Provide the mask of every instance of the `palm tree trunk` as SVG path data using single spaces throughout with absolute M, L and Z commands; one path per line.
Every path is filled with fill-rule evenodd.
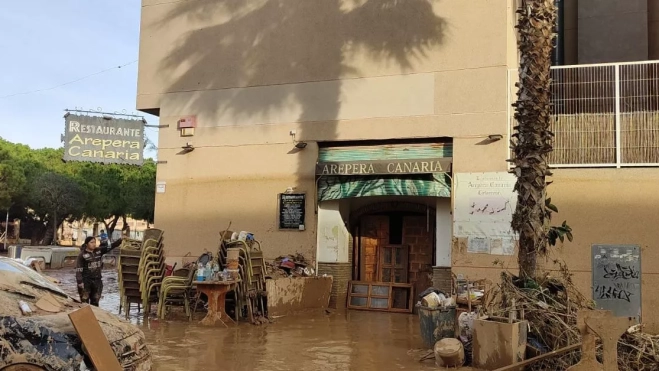
M 518 194 L 517 206 L 512 218 L 512 229 L 519 233 L 519 248 L 518 261 L 521 278 L 535 277 L 537 265 L 537 255 L 545 253 L 547 245 L 545 205 L 546 191 L 546 177 L 551 175 L 547 163 L 547 155 L 553 150 L 553 135 L 550 131 L 551 105 L 550 78 L 551 57 L 555 32 L 556 12 L 554 0 L 523 0 L 518 13 L 518 23 L 520 62 L 517 101 L 514 105 L 517 125 L 514 129 L 512 141 L 514 172 L 517 178 L 515 189 Z

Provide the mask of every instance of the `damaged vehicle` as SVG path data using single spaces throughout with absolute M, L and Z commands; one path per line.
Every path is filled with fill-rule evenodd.
M 67 314 L 86 305 L 71 297 L 65 293 L 45 276 L 12 259 L 0 257 L 0 371 L 37 371 L 41 370 L 54 371 L 94 370 L 93 365 L 74 327 Z M 108 312 L 96 307 L 91 307 L 116 356 L 125 371 L 146 371 L 151 369 L 152 361 L 143 332 L 136 326 Z

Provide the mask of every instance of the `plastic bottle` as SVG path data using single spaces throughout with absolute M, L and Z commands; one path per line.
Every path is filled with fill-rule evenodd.
M 197 273 L 197 281 L 204 281 L 205 277 L 205 272 L 204 266 L 200 263 L 199 262 Z
M 205 278 L 206 280 L 210 280 L 212 276 L 212 268 L 210 260 L 206 265 L 204 272 L 205 274 Z

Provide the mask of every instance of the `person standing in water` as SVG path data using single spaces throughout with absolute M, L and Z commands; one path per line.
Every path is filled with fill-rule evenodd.
M 119 239 L 111 244 L 106 243 L 98 246 L 94 237 L 87 237 L 84 242 L 77 260 L 76 271 L 76 279 L 80 300 L 84 303 L 88 303 L 95 306 L 99 306 L 99 302 L 102 295 L 103 286 L 102 277 L 102 273 L 103 265 L 102 260 L 104 255 L 121 244 L 122 240 Z

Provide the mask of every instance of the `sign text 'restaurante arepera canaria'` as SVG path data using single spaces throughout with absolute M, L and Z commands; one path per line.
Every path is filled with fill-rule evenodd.
M 144 124 L 142 120 L 113 118 L 108 120 L 101 117 L 69 115 L 66 118 L 64 141 L 64 161 L 74 161 L 142 165 L 143 161 L 144 138 L 143 131 Z

